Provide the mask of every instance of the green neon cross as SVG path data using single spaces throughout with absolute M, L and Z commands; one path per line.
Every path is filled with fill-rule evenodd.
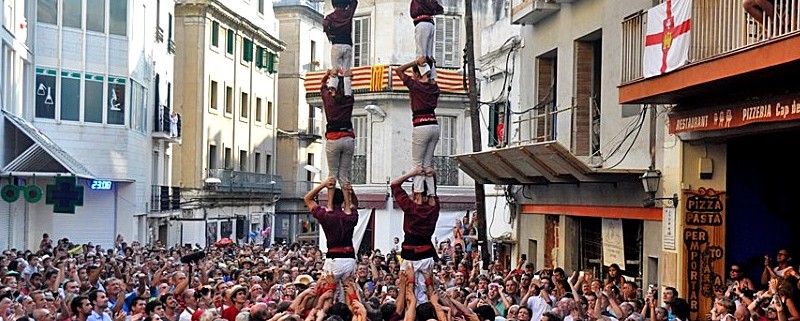
M 84 196 L 84 187 L 80 185 L 76 185 L 76 177 L 56 177 L 55 183 L 46 186 L 46 204 L 50 205 L 54 205 L 53 213 L 62 213 L 75 214 L 75 206 L 83 206 Z

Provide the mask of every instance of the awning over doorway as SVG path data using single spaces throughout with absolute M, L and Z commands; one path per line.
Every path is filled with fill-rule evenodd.
M 611 169 L 592 168 L 556 141 L 549 141 L 528 145 L 516 146 L 474 153 L 453 156 L 459 164 L 460 169 L 481 184 L 504 184 L 517 185 L 563 183 L 598 182 L 614 182 L 626 180 L 638 180 L 645 170 Z
M 5 129 L 7 134 L 4 144 L 15 144 L 11 146 L 5 146 L 6 150 L 14 151 L 10 156 L 14 158 L 2 168 L 2 175 L 19 175 L 14 173 L 51 174 L 59 174 L 74 175 L 81 178 L 94 179 L 95 177 L 86 167 L 70 155 L 43 133 L 26 120 L 4 110 L 2 112 L 4 118 L 14 127 Z

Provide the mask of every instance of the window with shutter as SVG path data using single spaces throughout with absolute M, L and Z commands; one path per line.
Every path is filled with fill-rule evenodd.
M 367 144 L 369 144 L 369 139 L 373 139 L 372 137 L 368 137 L 367 128 L 367 116 L 352 116 L 353 130 L 356 136 L 351 175 L 351 181 L 355 184 L 366 184 L 367 168 L 366 156 L 367 152 Z
M 267 57 L 267 70 L 269 73 L 273 73 L 277 72 L 277 67 L 278 59 L 277 54 L 270 52 L 268 52 Z
M 440 139 L 435 151 L 433 159 L 433 167 L 437 174 L 437 184 L 442 185 L 458 185 L 458 166 L 451 155 L 455 154 L 456 148 L 456 117 L 448 116 L 437 116 L 437 120 L 440 126 Z
M 265 49 L 264 47 L 258 46 L 256 50 L 256 67 L 259 68 L 265 68 L 264 53 Z
M 353 130 L 356 137 L 355 142 L 354 155 L 366 155 L 366 149 L 368 136 L 367 129 L 367 116 L 352 116 Z
M 357 17 L 353 19 L 353 66 L 356 67 L 370 65 L 370 17 Z
M 456 117 L 446 116 L 437 116 L 437 121 L 440 126 L 440 139 L 435 151 L 434 156 L 449 156 L 455 154 L 455 139 Z
M 242 60 L 246 62 L 252 62 L 253 58 L 253 44 L 252 40 L 248 38 L 244 38 L 243 45 L 242 56 Z
M 435 21 L 436 29 L 434 55 L 438 66 L 447 67 L 457 67 L 461 65 L 460 54 L 461 52 L 459 43 L 460 41 L 460 17 L 454 16 L 436 16 Z
M 233 54 L 234 50 L 235 37 L 234 32 L 233 30 L 229 29 L 227 31 L 226 39 L 227 43 L 226 52 L 229 54 Z
M 216 21 L 212 21 L 211 34 L 211 42 L 212 46 L 217 47 L 219 46 L 219 34 L 220 30 L 219 23 Z

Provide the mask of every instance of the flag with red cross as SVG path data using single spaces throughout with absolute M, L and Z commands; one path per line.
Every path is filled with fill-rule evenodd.
M 676 69 L 686 64 L 689 58 L 691 20 L 692 0 L 667 0 L 647 11 L 647 27 L 643 63 L 643 76 L 646 78 L 661 75 Z

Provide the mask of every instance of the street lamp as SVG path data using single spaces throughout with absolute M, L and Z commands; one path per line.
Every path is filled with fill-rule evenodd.
M 382 108 L 378 106 L 373 104 L 369 104 L 363 108 L 373 116 L 384 118 L 388 115 L 387 114 Z
M 654 207 L 657 201 L 669 201 L 669 207 L 677 207 L 678 201 L 678 195 L 674 193 L 672 197 L 655 197 L 655 195 L 658 190 L 660 184 L 661 172 L 655 169 L 651 165 L 640 178 L 642 182 L 644 190 L 648 197 L 643 200 L 643 207 Z
M 373 148 L 373 141 L 375 140 L 374 127 L 374 123 L 381 123 L 386 120 L 387 114 L 382 108 L 372 103 L 370 103 L 362 108 L 369 113 L 370 117 L 369 144 L 369 150 L 367 151 L 369 156 L 369 169 L 371 173 L 373 166 L 373 157 L 374 153 Z M 370 177 L 369 181 L 372 181 L 370 173 Z

